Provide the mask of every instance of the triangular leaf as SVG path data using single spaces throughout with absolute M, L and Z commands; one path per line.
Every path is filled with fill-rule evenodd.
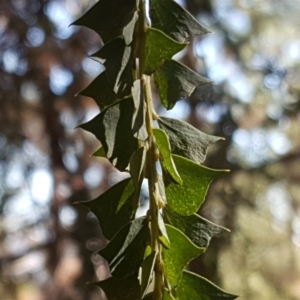
M 126 280 L 122 280 L 112 277 L 110 277 L 102 281 L 94 283 L 95 284 L 101 288 L 104 292 L 108 300 L 140 300 L 141 298 L 141 292 L 139 282 L 136 274 L 132 276 L 125 279 Z
M 105 258 L 109 264 L 110 269 L 112 274 L 115 278 L 119 278 L 123 279 L 128 277 L 137 272 L 143 260 L 146 247 L 149 240 L 149 228 L 145 217 L 143 217 L 133 221 L 121 228 L 109 243 L 103 250 L 99 251 L 99 254 Z
M 230 300 L 235 299 L 239 296 L 230 294 L 215 285 L 206 279 L 198 275 L 188 271 L 184 271 L 179 285 L 177 290 L 176 297 L 177 300 Z
M 120 92 L 118 96 L 117 94 L 113 92 L 113 90 L 109 84 L 106 72 L 104 71 L 97 77 L 92 81 L 90 85 L 78 93 L 80 95 L 90 97 L 94 99 L 101 110 L 102 110 L 111 105 L 119 99 L 124 97 L 128 94 Z
M 146 52 L 145 57 L 144 74 L 150 75 L 153 73 L 168 60 L 170 60 L 175 54 L 183 49 L 188 44 L 184 43 L 179 43 L 166 35 L 161 31 L 154 28 L 147 28 L 146 37 L 146 45 L 145 50 Z
M 145 107 L 143 91 L 143 82 L 140 80 L 136 80 L 133 85 L 132 90 L 132 95 L 134 103 L 134 112 L 132 120 L 132 127 L 134 134 L 135 137 L 139 139 L 144 141 L 147 139 L 148 135 L 146 127 L 145 116 Z
M 145 147 L 141 147 L 133 153 L 131 158 L 130 161 L 130 173 L 133 181 L 137 189 L 139 189 L 139 187 L 141 184 L 144 177 L 143 176 L 144 165 L 146 157 L 146 149 Z
M 180 281 L 184 267 L 193 259 L 197 257 L 202 254 L 205 250 L 205 248 L 201 248 L 196 246 L 180 231 L 174 227 L 169 225 L 166 225 L 167 232 L 170 240 L 170 248 L 168 249 L 163 248 L 164 262 L 165 274 L 168 281 L 174 290 L 177 287 Z
M 154 73 L 154 81 L 159 93 L 160 98 L 162 105 L 169 109 L 173 108 L 173 107 L 178 100 L 188 98 L 197 86 L 206 84 L 211 83 L 211 81 L 201 76 L 187 67 L 176 61 L 171 60 L 168 61 L 160 68 Z
M 134 215 L 138 205 L 137 200 L 133 197 L 134 191 L 134 187 L 131 183 L 131 178 L 127 178 L 113 186 L 97 198 L 91 201 L 79 202 L 79 204 L 85 207 L 90 209 L 95 215 L 99 221 L 102 231 L 104 235 L 107 239 L 111 239 L 116 233 L 119 229 L 125 225 L 131 220 Z
M 127 98 L 108 108 L 99 114 L 92 120 L 84 124 L 80 125 L 80 127 L 94 134 L 100 141 L 105 151 L 108 158 L 116 168 L 123 172 L 128 165 L 131 155 L 138 147 L 138 140 L 133 135 L 131 128 L 132 116 L 134 108 L 132 98 Z
M 170 144 L 168 138 L 166 134 L 163 130 L 155 128 L 154 127 L 153 132 L 157 145 L 160 155 L 160 161 L 163 167 L 177 183 L 181 184 L 182 182 L 172 158 L 171 153 L 171 149 Z
M 100 147 L 99 149 L 94 152 L 91 156 L 100 157 L 101 157 L 107 158 L 105 151 L 103 147 Z
M 152 280 L 153 272 L 153 271 L 155 264 L 157 253 L 158 252 L 153 252 L 148 256 L 146 257 L 142 263 L 140 270 L 139 277 L 139 282 L 140 280 L 142 298 L 144 297 L 148 287 Z
M 202 163 L 205 159 L 208 146 L 209 146 L 222 138 L 206 134 L 198 130 L 189 124 L 183 121 L 165 117 L 159 117 L 158 121 L 159 125 L 168 135 L 171 146 L 172 153 L 185 157 L 194 161 L 198 163 Z
M 100 0 L 80 18 L 70 25 L 78 25 L 85 26 L 97 32 L 101 37 L 104 43 L 105 43 L 114 38 L 121 35 L 123 29 L 132 19 L 134 15 L 136 8 L 136 0 Z
M 213 236 L 224 232 L 229 230 L 217 225 L 203 218 L 196 214 L 193 214 L 189 216 L 183 216 L 174 212 L 173 213 L 166 204 L 164 211 L 167 222 L 181 231 L 195 244 L 200 247 L 208 247 L 210 241 Z
M 133 82 L 132 67 L 132 46 L 126 46 L 125 41 L 122 37 L 118 37 L 106 44 L 97 52 L 90 57 L 101 63 L 105 66 L 108 82 L 114 93 L 119 94 L 123 94 L 127 95 L 130 94 Z
M 226 170 L 216 170 L 205 167 L 195 163 L 192 161 L 177 155 L 172 155 L 176 166 L 183 183 L 182 185 L 175 184 L 171 184 L 166 187 L 167 202 L 171 210 L 183 215 L 190 215 L 196 213 L 205 199 L 206 194 L 210 184 L 214 178 L 226 172 Z
M 182 7 L 173 0 L 151 0 L 150 15 L 152 23 L 152 27 L 156 28 L 162 31 L 169 36 L 180 42 L 185 42 L 189 40 L 191 36 L 198 35 L 203 35 L 209 33 L 210 31 L 204 27 L 188 12 Z

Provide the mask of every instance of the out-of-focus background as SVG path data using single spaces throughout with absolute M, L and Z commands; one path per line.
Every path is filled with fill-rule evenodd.
M 177 56 L 182 62 L 219 84 L 195 91 L 190 101 L 179 101 L 173 110 L 168 112 L 157 105 L 158 113 L 188 121 L 204 132 L 227 138 L 211 147 L 205 165 L 215 168 L 230 168 L 232 172 L 214 183 L 201 210 L 202 215 L 219 224 L 230 228 L 232 232 L 215 238 L 205 255 L 192 263 L 191 268 L 232 292 L 242 295 L 244 300 L 300 300 L 300 33 L 300 0 L 183 0 L 178 1 L 214 33 L 201 38 L 195 38 L 188 48 Z M 107 276 L 105 261 L 93 253 L 102 247 L 104 242 L 96 219 L 90 213 L 72 203 L 94 198 L 125 175 L 115 170 L 104 160 L 88 157 L 99 145 L 93 136 L 75 127 L 97 115 L 98 109 L 91 98 L 73 97 L 102 71 L 104 67 L 86 57 L 102 47 L 98 36 L 90 30 L 68 25 L 96 2 L 91 0 L 0 0 L 0 299 L 7 300 L 88 300 L 104 299 L 97 287 L 86 287 L 87 283 Z

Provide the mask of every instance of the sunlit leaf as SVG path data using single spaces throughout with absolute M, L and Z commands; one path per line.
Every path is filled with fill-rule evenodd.
M 132 119 L 132 126 L 133 132 L 135 137 L 143 141 L 147 139 L 148 135 L 146 127 L 145 116 L 145 107 L 143 91 L 143 82 L 140 80 L 136 80 L 133 85 L 132 90 L 132 95 L 134 103 L 134 113 Z
M 126 45 L 130 45 L 131 44 L 133 40 L 133 36 L 136 23 L 138 19 L 138 14 L 139 13 L 135 12 L 131 20 L 123 29 L 123 35 L 125 42 Z
M 130 183 L 132 178 L 128 178 L 116 184 L 94 200 L 83 202 L 79 202 L 79 204 L 85 207 L 90 209 L 95 215 L 99 221 L 102 231 L 104 235 L 107 239 L 111 239 L 115 235 L 118 230 L 129 222 L 132 218 L 137 208 L 137 199 L 133 198 L 134 190 L 134 186 Z M 126 189 L 129 185 L 130 189 Z
M 138 147 L 138 140 L 133 135 L 131 127 L 132 119 L 132 115 L 134 110 L 133 99 L 131 98 L 127 98 L 108 108 L 99 114 L 92 120 L 84 124 L 80 125 L 80 127 L 94 134 L 100 141 L 108 158 L 116 168 L 118 168 L 121 172 L 125 170 L 129 163 L 130 158 L 132 154 Z
M 137 300 L 141 299 L 141 292 L 139 282 L 136 274 L 132 276 L 125 279 L 126 280 L 122 280 L 112 277 L 110 277 L 102 281 L 94 283 L 95 284 L 101 288 L 104 292 L 108 300 Z
M 188 271 L 184 271 L 179 285 L 176 294 L 176 299 L 179 300 L 228 300 L 235 299 L 239 296 L 230 294 L 215 285 L 206 279 L 198 275 Z
M 201 76 L 187 67 L 176 61 L 171 60 L 168 61 L 154 73 L 154 81 L 159 94 L 162 105 L 169 109 L 173 108 L 173 107 L 178 100 L 188 98 L 197 86 L 206 84 L 211 83 L 211 81 Z
M 118 37 L 106 44 L 97 52 L 91 56 L 95 60 L 101 63 L 105 66 L 108 82 L 114 93 L 119 94 L 123 94 L 127 95 L 130 94 L 133 82 L 132 67 L 132 47 L 125 44 L 125 40 L 121 37 Z
M 170 144 L 166 133 L 162 130 L 154 127 L 153 132 L 159 151 L 160 155 L 160 159 L 162 166 L 172 177 L 176 182 L 181 184 L 182 182 L 172 158 L 171 153 L 171 149 Z
M 222 138 L 206 134 L 198 130 L 186 122 L 170 118 L 164 117 L 159 117 L 158 121 L 159 125 L 168 135 L 171 146 L 172 153 L 185 157 L 194 161 L 198 163 L 202 163 L 205 159 L 207 151 L 208 146 L 209 146 Z
M 142 298 L 144 297 L 148 287 L 152 280 L 153 272 L 153 271 L 155 264 L 157 253 L 158 252 L 153 252 L 148 256 L 146 257 L 142 263 L 139 275 L 139 282 L 140 280 Z
M 175 300 L 175 298 L 168 292 L 169 291 L 165 289 L 164 292 L 163 300 Z M 190 300 L 192 300 L 191 298 Z
M 183 215 L 190 215 L 196 213 L 205 199 L 206 194 L 210 184 L 214 178 L 226 172 L 226 170 L 216 170 L 205 167 L 198 164 L 192 161 L 177 155 L 172 156 L 180 176 L 182 180 L 182 185 L 175 184 L 171 184 L 166 187 L 166 192 L 167 202 L 171 210 Z
M 167 232 L 166 228 L 165 223 L 161 214 L 159 210 L 158 212 L 158 219 L 159 235 L 159 239 L 162 244 L 167 248 L 171 247 L 170 246 L 170 241 Z
M 188 44 L 184 43 L 179 43 L 169 37 L 159 30 L 152 28 L 148 28 L 146 34 L 146 43 L 145 52 L 146 50 L 145 58 L 144 73 L 150 75 L 156 71 L 159 67 L 165 63 L 165 61 L 170 60 L 175 54 L 183 49 Z
M 150 15 L 152 23 L 152 27 L 156 28 L 162 31 L 169 36 L 180 42 L 185 42 L 189 40 L 191 36 L 198 35 L 203 35 L 209 33 L 210 31 L 204 27 L 188 12 L 182 7 L 173 0 L 151 0 Z
M 94 152 L 91 156 L 98 157 L 108 158 L 106 156 L 106 154 L 104 149 L 102 146 Z
M 138 272 L 140 266 L 143 260 L 146 247 L 149 240 L 149 229 L 146 218 L 142 217 L 133 221 L 121 228 L 109 243 L 103 250 L 99 251 L 99 254 L 105 258 L 109 264 L 112 275 L 116 278 L 124 279 Z
M 163 248 L 164 265 L 165 273 L 167 279 L 173 289 L 177 287 L 181 278 L 184 267 L 193 259 L 199 256 L 204 252 L 205 248 L 201 248 L 196 246 L 180 231 L 174 227 L 166 224 L 166 227 L 170 242 L 170 248 L 168 249 Z
M 213 236 L 224 232 L 229 230 L 223 227 L 217 225 L 203 218 L 196 214 L 194 214 L 187 216 L 183 216 L 177 213 L 170 210 L 166 204 L 164 211 L 167 222 L 181 231 L 195 244 L 200 247 L 208 247 L 210 241 Z
M 136 0 L 100 0 L 81 17 L 79 19 L 72 23 L 72 25 L 78 25 L 85 26 L 97 32 L 105 43 L 112 39 L 121 35 L 124 27 L 131 22 L 134 17 L 134 13 L 136 9 Z

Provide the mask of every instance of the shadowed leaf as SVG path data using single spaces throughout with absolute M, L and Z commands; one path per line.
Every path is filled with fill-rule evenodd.
M 215 285 L 206 279 L 198 275 L 184 270 L 181 281 L 177 290 L 176 297 L 177 300 L 230 300 L 235 299 L 239 296 L 230 294 Z
M 104 292 L 108 300 L 140 300 L 141 298 L 141 294 L 139 282 L 136 274 L 130 277 L 129 277 L 124 280 L 117 279 L 113 277 L 111 277 L 102 281 L 94 283 L 96 285 L 100 287 Z
M 168 249 L 163 248 L 164 262 L 165 273 L 166 277 L 172 288 L 176 288 L 178 285 L 181 278 L 184 267 L 193 259 L 197 257 L 203 253 L 206 248 L 201 248 L 196 246 L 180 231 L 174 227 L 166 224 L 166 227 L 170 242 L 170 248 Z
M 84 124 L 80 125 L 80 127 L 94 134 L 100 141 L 104 149 L 108 159 L 110 160 L 113 165 L 121 171 L 124 171 L 128 165 L 132 154 L 138 147 L 138 142 L 136 138 L 134 138 L 131 128 L 132 116 L 134 108 L 132 98 L 127 98 L 108 108 L 99 114 L 92 120 Z
M 192 93 L 197 86 L 206 84 L 211 83 L 211 81 L 201 76 L 187 67 L 176 61 L 172 60 L 168 61 L 160 68 L 154 73 L 154 81 L 158 91 L 162 105 L 168 109 L 172 109 L 178 100 L 188 98 Z
M 130 161 L 130 173 L 135 186 L 136 186 L 137 190 L 141 184 L 144 177 L 143 178 L 143 173 L 144 165 L 146 157 L 146 151 L 145 147 L 141 147 L 133 153 L 131 158 Z
M 164 117 L 159 117 L 158 121 L 159 125 L 166 133 L 168 135 L 171 146 L 172 153 L 185 157 L 194 161 L 198 163 L 202 163 L 205 159 L 207 151 L 208 146 L 209 146 L 222 138 L 206 134 L 198 130 L 186 122 L 170 118 Z
M 146 257 L 142 263 L 139 276 L 139 282 L 140 280 L 142 298 L 144 297 L 148 287 L 152 280 L 154 265 L 155 267 L 155 262 L 157 254 L 157 252 L 152 252 L 151 254 Z
M 210 241 L 213 236 L 224 232 L 229 230 L 223 227 L 217 225 L 203 218 L 196 214 L 193 214 L 189 216 L 183 216 L 177 213 L 173 212 L 166 206 L 164 210 L 165 215 L 168 223 L 175 227 L 181 231 L 196 245 L 200 247 L 208 247 Z
M 146 45 L 145 52 L 146 50 L 145 60 L 144 73 L 150 75 L 156 71 L 159 67 L 165 63 L 165 61 L 170 60 L 175 54 L 183 49 L 188 44 L 184 43 L 179 43 L 169 37 L 159 30 L 152 28 L 148 28 L 146 34 Z
M 167 202 L 171 210 L 183 215 L 190 215 L 196 213 L 205 199 L 206 194 L 210 184 L 214 178 L 226 172 L 226 170 L 216 170 L 205 167 L 195 163 L 192 161 L 177 155 L 172 155 L 174 161 L 180 176 L 182 180 L 182 185 L 175 184 L 171 184 L 166 187 L 166 192 Z
M 95 60 L 99 62 L 105 66 L 108 82 L 114 93 L 127 95 L 130 94 L 133 82 L 132 67 L 132 46 L 126 46 L 125 41 L 122 37 L 118 37 L 106 44 L 97 52 L 90 56 Z
M 90 85 L 78 93 L 80 95 L 90 97 L 94 99 L 101 110 L 102 110 L 111 105 L 119 99 L 120 99 L 128 95 L 128 91 L 123 92 L 121 91 L 118 95 L 114 93 L 112 88 L 109 84 L 107 77 L 106 71 L 104 71 L 97 77 L 92 81 Z
M 76 25 L 85 26 L 97 32 L 101 37 L 104 43 L 105 43 L 114 38 L 121 35 L 124 27 L 131 22 L 134 17 L 134 13 L 136 9 L 136 0 L 100 0 L 84 14 L 84 15 L 70 25 Z
M 138 270 L 144 258 L 145 251 L 149 238 L 149 230 L 148 225 L 144 217 L 142 217 L 133 221 L 121 228 L 109 243 L 104 249 L 99 251 L 99 254 L 105 258 L 109 264 L 112 275 L 116 278 L 124 279 L 139 271 Z
M 182 7 L 173 0 L 151 0 L 150 15 L 152 23 L 152 27 L 156 28 L 162 31 L 167 35 L 180 42 L 185 42 L 189 40 L 191 36 L 198 35 L 203 35 L 209 33 L 210 31 L 204 27 L 188 12 Z
M 105 237 L 110 240 L 114 236 L 118 230 L 129 222 L 133 218 L 138 205 L 136 197 L 133 197 L 135 190 L 130 177 L 113 186 L 97 198 L 93 200 L 84 202 L 79 202 L 79 204 L 85 207 L 90 209 L 95 215 L 99 221 L 102 231 Z

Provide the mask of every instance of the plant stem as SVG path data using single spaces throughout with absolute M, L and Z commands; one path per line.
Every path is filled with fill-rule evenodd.
M 156 165 L 158 158 L 158 151 L 155 139 L 153 133 L 153 118 L 156 120 L 157 116 L 154 110 L 151 92 L 151 88 L 150 77 L 143 74 L 145 58 L 146 29 L 145 0 L 139 0 L 139 19 L 138 30 L 137 51 L 139 62 L 138 78 L 141 80 L 141 86 L 143 89 L 145 97 L 146 109 L 146 124 L 148 135 L 147 145 L 148 149 L 146 161 L 146 172 L 148 180 L 149 198 L 150 206 L 149 204 L 150 225 L 151 239 L 150 243 L 152 250 L 158 253 L 154 268 L 155 276 L 155 283 L 154 287 L 153 300 L 162 300 L 163 297 L 164 281 L 162 258 L 162 248 L 159 240 L 160 232 L 158 222 L 159 207 L 158 198 L 158 175 Z

